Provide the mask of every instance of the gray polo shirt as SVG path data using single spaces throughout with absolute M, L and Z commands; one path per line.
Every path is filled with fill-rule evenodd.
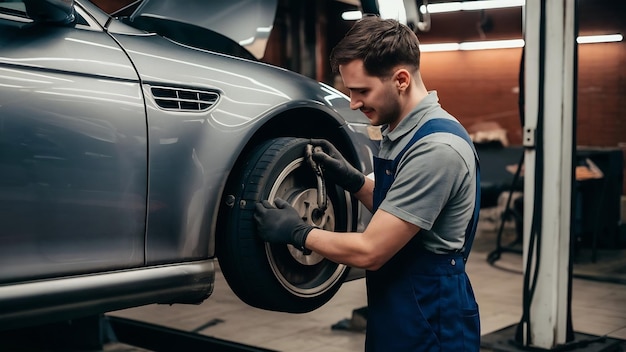
M 465 140 L 450 133 L 433 133 L 419 140 L 402 157 L 398 166 L 393 184 L 379 208 L 403 220 L 419 226 L 421 230 L 417 235 L 423 242 L 426 249 L 438 253 L 461 249 L 465 239 L 465 231 L 468 223 L 473 215 L 474 203 L 476 192 L 476 166 L 474 152 Z M 440 107 L 436 91 L 431 91 L 398 125 L 393 131 L 389 132 L 387 128 L 383 128 L 379 158 L 394 159 L 412 137 L 417 129 L 430 119 L 439 118 L 456 119 Z

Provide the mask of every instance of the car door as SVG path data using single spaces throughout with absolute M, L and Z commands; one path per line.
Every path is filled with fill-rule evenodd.
M 11 282 L 137 267 L 145 263 L 144 247 L 147 189 L 147 140 L 145 106 L 136 72 L 122 49 L 84 10 L 76 9 L 76 22 L 69 24 L 50 23 L 44 18 L 33 18 L 22 1 L 5 1 L 0 1 L 0 283 Z

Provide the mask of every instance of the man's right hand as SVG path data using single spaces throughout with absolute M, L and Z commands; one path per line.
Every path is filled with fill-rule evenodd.
M 352 193 L 356 192 L 362 187 L 365 182 L 365 176 L 350 164 L 334 146 L 329 142 L 323 139 L 311 139 L 310 143 L 313 147 L 312 159 L 322 167 L 325 176 L 332 182 Z

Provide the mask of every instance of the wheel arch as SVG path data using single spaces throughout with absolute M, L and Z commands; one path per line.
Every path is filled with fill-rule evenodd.
M 359 158 L 346 129 L 346 124 L 325 112 L 319 109 L 308 107 L 299 107 L 280 112 L 264 122 L 262 126 L 256 130 L 242 149 L 229 173 L 220 198 L 220 202 L 227 202 L 227 191 L 232 183 L 238 169 L 245 160 L 245 156 L 256 146 L 269 139 L 280 137 L 309 138 L 321 138 L 329 140 L 343 152 L 345 158 L 355 165 L 359 163 Z M 216 221 L 216 235 L 219 236 L 223 230 L 221 222 Z M 217 218 L 222 218 L 223 207 L 219 207 Z M 358 206 L 357 202 L 353 201 L 352 207 L 356 210 Z M 357 219 L 355 217 L 352 226 L 356 226 Z M 218 256 L 216 247 L 214 254 Z
M 233 165 L 228 172 L 220 198 L 215 226 L 214 247 L 213 253 L 223 266 L 222 270 L 225 277 L 228 272 L 230 286 L 244 302 L 263 309 L 294 312 L 304 312 L 316 307 L 338 287 L 314 297 L 306 298 L 306 302 L 294 303 L 293 299 L 285 297 L 281 300 L 282 308 L 271 303 L 273 299 L 267 300 L 267 293 L 253 292 L 251 288 L 242 283 L 253 277 L 257 280 L 266 274 L 256 273 L 252 274 L 248 268 L 260 266 L 234 262 L 232 258 L 257 258 L 257 254 L 252 254 L 249 248 L 257 247 L 247 240 L 251 235 L 241 234 L 239 225 L 233 230 L 232 216 L 241 212 L 247 205 L 241 208 L 240 192 L 251 183 L 241 181 L 242 175 L 247 175 L 258 160 L 250 164 L 250 155 L 256 155 L 267 147 L 267 142 L 284 137 L 297 139 L 322 138 L 328 140 L 336 146 L 353 165 L 360 165 L 366 173 L 371 167 L 363 151 L 367 146 L 367 136 L 356 126 L 350 126 L 333 111 L 328 111 L 316 106 L 298 107 L 281 111 L 265 118 L 246 140 L 240 151 L 234 159 Z M 340 231 L 358 231 L 366 220 L 361 204 L 345 191 L 346 196 L 344 206 L 347 211 L 344 226 Z M 347 281 L 361 277 L 348 268 L 341 279 Z M 273 285 L 264 286 L 266 281 L 259 281 L 253 287 L 262 286 L 266 289 Z M 243 223 L 236 221 L 237 224 L 245 224 L 249 220 L 241 219 Z M 244 243 L 232 242 L 244 240 Z M 277 292 L 269 296 L 275 297 Z
M 346 130 L 347 126 L 345 122 L 334 117 L 322 110 L 309 107 L 300 107 L 284 111 L 274 116 L 265 122 L 254 134 L 249 140 L 241 154 L 239 156 L 237 162 L 241 159 L 242 155 L 261 142 L 270 138 L 283 137 L 312 138 L 322 138 L 333 142 L 350 162 L 357 164 L 359 160 L 348 131 Z

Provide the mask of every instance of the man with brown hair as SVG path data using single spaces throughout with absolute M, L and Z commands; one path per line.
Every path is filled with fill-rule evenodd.
M 304 222 L 289 204 L 278 198 L 273 205 L 266 201 L 259 203 L 255 214 L 259 235 L 268 242 L 294 244 L 297 248 L 311 250 L 335 262 L 367 269 L 368 313 L 365 351 L 478 351 L 480 347 L 480 325 L 478 308 L 469 279 L 465 272 L 465 262 L 471 246 L 478 214 L 479 184 L 478 160 L 469 136 L 459 122 L 439 106 L 437 93 L 426 89 L 419 71 L 419 42 L 415 34 L 406 26 L 396 21 L 370 16 L 358 21 L 332 51 L 331 64 L 334 70 L 339 72 L 350 94 L 351 108 L 361 110 L 375 126 L 382 126 L 382 141 L 379 155 L 374 160 L 375 181 L 368 178 L 348 163 L 333 145 L 323 140 L 312 140 L 311 145 L 322 147 L 311 155 L 323 168 L 325 177 L 348 191 L 373 212 L 373 217 L 363 233 L 338 233 L 322 230 Z

